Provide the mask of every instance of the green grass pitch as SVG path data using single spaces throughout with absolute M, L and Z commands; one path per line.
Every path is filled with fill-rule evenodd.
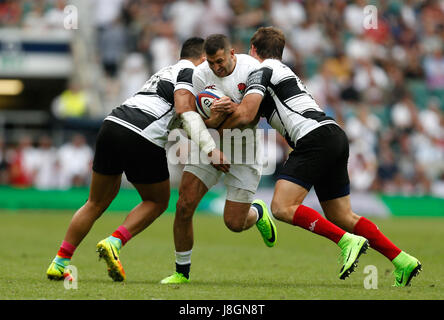
M 107 236 L 119 226 L 124 218 L 124 214 L 106 213 L 98 220 L 73 257 L 72 263 L 78 270 L 78 289 L 65 289 L 63 281 L 55 282 L 46 279 L 46 269 L 56 253 L 72 216 L 72 212 L 6 212 L 0 212 L 0 300 L 41 299 L 93 299 L 238 300 L 362 299 L 366 300 L 413 299 L 440 300 L 444 298 L 444 269 L 443 238 L 444 218 L 405 218 L 373 219 L 382 231 L 399 247 L 420 259 L 423 265 L 423 270 L 418 277 L 413 279 L 411 288 L 393 288 L 392 264 L 375 250 L 371 250 L 360 258 L 357 270 L 346 281 L 338 280 L 339 262 L 338 264 L 339 248 L 328 240 L 296 227 L 277 222 L 278 242 L 274 248 L 267 248 L 255 227 L 242 233 L 233 233 L 225 227 L 222 218 L 203 214 L 197 214 L 194 221 L 195 241 L 192 258 L 191 283 L 184 285 L 160 285 L 159 281 L 174 272 L 173 214 L 164 214 L 147 229 L 132 239 L 122 250 L 121 257 L 127 276 L 127 282 L 115 283 L 108 277 L 104 261 L 99 262 L 95 249 L 96 243 Z M 363 284 L 368 275 L 363 272 L 367 265 L 375 265 L 377 272 L 377 289 L 366 289 Z

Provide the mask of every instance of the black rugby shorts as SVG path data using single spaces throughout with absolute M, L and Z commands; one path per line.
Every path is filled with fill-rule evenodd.
M 349 145 L 347 137 L 344 131 L 338 126 L 334 124 L 326 124 L 310 132 L 305 136 L 298 140 L 296 146 L 283 166 L 277 178 L 287 180 L 302 186 L 309 191 L 313 185 L 319 201 L 324 201 L 333 199 L 348 195 L 350 192 L 350 182 L 347 168 L 349 155 Z
M 127 178 L 131 183 L 142 184 L 150 184 L 164 181 L 169 178 L 169 174 L 165 149 L 154 144 L 140 135 L 121 125 L 109 120 L 105 120 L 100 129 L 96 141 L 95 152 L 93 164 L 93 170 L 98 173 L 106 175 L 113 175 L 120 174 L 124 172 Z

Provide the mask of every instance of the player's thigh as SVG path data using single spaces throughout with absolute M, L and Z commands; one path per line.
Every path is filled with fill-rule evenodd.
M 167 209 L 170 196 L 170 183 L 169 178 L 165 180 L 160 182 L 148 184 L 144 184 L 132 183 L 138 192 L 143 202 L 144 201 L 149 201 L 155 203 L 163 213 Z
M 251 203 L 256 192 L 260 181 L 261 175 L 261 166 L 254 164 L 232 164 L 229 172 L 225 174 L 224 183 L 227 188 L 227 200 L 238 202 L 247 202 Z
M 351 206 L 350 195 L 345 196 L 320 202 L 322 208 L 327 219 L 349 232 L 353 231 L 355 225 L 360 217 L 353 212 Z
M 124 170 L 124 159 L 126 141 L 123 139 L 127 138 L 128 133 L 128 129 L 118 124 L 108 120 L 104 120 L 96 138 L 94 158 L 93 161 L 93 172 L 103 175 L 110 176 L 116 176 L 122 174 Z
M 307 194 L 315 182 L 321 179 L 324 168 L 324 162 L 327 157 L 322 157 L 323 145 L 319 141 L 318 134 L 312 133 L 299 140 L 296 146 L 285 162 L 278 175 L 271 206 L 271 210 L 275 218 L 290 223 L 298 206 L 302 203 Z
M 320 202 L 348 196 L 350 192 L 350 182 L 348 172 L 349 144 L 346 136 L 342 129 L 332 124 L 330 127 L 325 127 L 332 133 L 325 138 L 327 143 L 324 148 L 327 152 L 323 156 L 328 159 L 323 166 L 326 170 L 322 174 L 321 179 L 320 179 L 314 183 L 314 188 Z
M 242 231 L 257 190 L 260 181 L 261 173 L 261 166 L 254 164 L 232 164 L 229 171 L 224 178 L 224 183 L 227 189 L 227 193 L 224 214 L 224 220 L 227 227 L 234 231 Z
M 279 179 L 276 184 L 275 187 L 271 205 L 271 210 L 274 217 L 282 221 L 286 222 L 291 223 L 295 212 L 298 206 L 302 204 L 303 201 L 308 193 L 308 190 L 304 187 L 298 184 L 288 180 L 283 179 Z
M 310 132 L 299 140 L 283 166 L 279 172 L 278 179 L 284 179 L 304 187 L 308 190 L 313 186 L 330 183 L 338 169 L 342 170 L 344 165 L 347 166 L 348 152 L 348 141 L 343 130 L 339 126 L 332 124 L 328 124 L 317 128 Z M 345 184 L 345 181 L 333 181 L 334 184 Z
M 290 223 L 297 208 L 302 203 L 312 186 L 314 182 L 320 178 L 322 165 L 317 153 L 319 148 L 312 146 L 312 141 L 311 137 L 301 139 L 286 161 L 279 173 L 276 184 L 271 205 L 271 210 L 275 218 Z
M 104 121 L 96 138 L 95 150 L 93 162 L 93 167 L 90 188 L 90 192 L 88 202 L 96 206 L 107 207 L 115 197 L 120 189 L 121 177 L 123 170 L 122 146 L 124 142 L 120 141 L 122 135 L 126 133 L 127 129 L 111 121 Z
M 165 149 L 149 141 L 140 135 L 131 133 L 132 137 L 128 141 L 126 148 L 126 158 L 124 164 L 124 171 L 128 179 L 135 187 L 141 197 L 142 201 L 148 201 L 156 204 L 162 213 L 167 208 L 170 196 L 170 186 L 168 166 Z
M 226 225 L 230 230 L 239 232 L 243 230 L 248 215 L 251 207 L 251 202 L 241 202 L 231 201 L 227 199 L 225 203 L 224 214 L 224 221 Z
M 107 175 L 98 173 L 93 170 L 91 179 L 90 190 L 88 201 L 91 204 L 102 208 L 102 210 L 105 210 L 116 196 L 119 191 L 121 183 L 121 174 L 111 175 Z
M 215 169 L 212 165 L 203 163 L 197 164 L 186 164 L 183 171 L 185 175 L 186 172 L 185 180 L 182 176 L 181 185 L 186 189 L 186 183 L 191 182 L 195 183 L 199 185 L 203 183 L 208 191 L 210 189 L 217 184 L 219 180 L 222 175 L 222 172 Z
M 134 185 L 146 185 L 161 184 L 168 180 L 169 182 L 169 175 L 167 158 L 165 149 L 151 142 L 140 135 L 129 130 L 128 137 L 126 140 L 126 144 L 124 147 L 124 171 L 128 180 Z
M 176 205 L 176 217 L 181 218 L 190 218 L 193 214 L 204 195 L 208 192 L 208 186 L 204 183 L 205 179 L 205 173 L 197 170 L 192 170 L 192 172 L 184 170 L 180 184 L 179 189 L 179 197 L 178 201 Z

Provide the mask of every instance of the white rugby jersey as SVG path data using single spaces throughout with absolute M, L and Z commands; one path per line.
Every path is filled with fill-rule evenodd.
M 236 65 L 232 73 L 225 77 L 217 77 L 212 70 L 211 70 L 207 61 L 203 62 L 201 65 L 197 66 L 193 74 L 193 86 L 188 88 L 196 97 L 201 91 L 207 88 L 214 88 L 224 93 L 236 103 L 240 103 L 243 97 L 245 92 L 247 79 L 249 74 L 260 66 L 260 64 L 257 60 L 246 54 L 236 54 Z
M 195 68 L 194 64 L 188 60 L 180 60 L 177 64 L 163 68 L 152 76 L 135 95 L 124 101 L 122 105 L 114 109 L 105 119 L 115 122 L 141 135 L 153 143 L 164 148 L 168 140 L 169 131 L 180 126 L 180 120 L 175 113 L 174 104 L 174 91 L 185 87 L 187 88 L 192 87 L 192 75 Z
M 246 92 L 245 95 L 252 93 L 258 93 L 265 96 L 259 111 L 262 116 L 266 117 L 268 123 L 282 135 L 293 148 L 296 145 L 297 141 L 311 131 L 325 124 L 336 124 L 333 118 L 327 117 L 323 111 L 318 105 L 308 91 L 302 82 L 288 66 L 284 65 L 281 61 L 274 59 L 266 59 L 261 63 L 260 68 L 250 74 L 248 79 Z
M 201 92 L 208 88 L 216 89 L 222 92 L 236 103 L 240 103 L 244 95 L 249 74 L 260 66 L 260 62 L 248 55 L 244 54 L 236 54 L 236 64 L 232 73 L 225 77 L 217 77 L 211 69 L 207 61 L 204 62 L 195 68 L 192 78 L 192 85 L 184 86 L 196 96 Z M 238 136 L 234 136 L 232 140 L 232 146 L 237 145 L 244 145 L 248 143 L 247 139 L 242 139 L 240 135 Z M 258 138 L 256 134 L 256 125 L 251 125 L 246 128 L 253 129 L 252 131 L 255 145 L 258 146 Z M 230 160 L 236 163 L 233 152 Z M 242 153 L 242 161 L 246 161 L 246 155 Z M 223 152 L 227 155 L 228 150 L 224 149 Z M 256 152 L 262 152 L 260 150 Z

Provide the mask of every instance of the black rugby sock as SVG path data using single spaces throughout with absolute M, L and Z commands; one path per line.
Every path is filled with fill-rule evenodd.
M 188 280 L 189 278 L 190 268 L 191 264 L 185 264 L 183 265 L 176 263 L 176 272 L 183 274 Z
M 258 218 L 257 221 L 258 221 L 262 218 L 263 214 L 263 211 L 262 206 L 258 205 L 260 204 L 254 203 L 253 202 L 252 206 L 257 209 L 258 214 Z

